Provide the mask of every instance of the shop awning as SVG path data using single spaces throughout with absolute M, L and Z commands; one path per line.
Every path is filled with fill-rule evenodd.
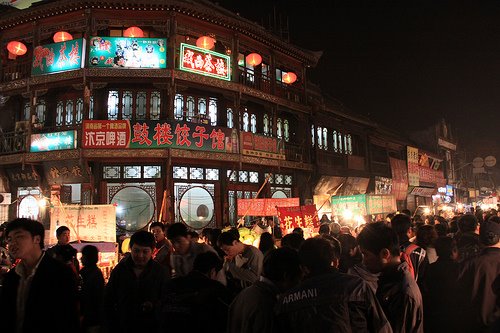
M 329 194 L 330 195 L 336 195 L 339 190 L 342 186 L 346 180 L 346 177 L 332 176 L 321 176 L 321 177 L 315 187 L 314 192 L 315 195 Z

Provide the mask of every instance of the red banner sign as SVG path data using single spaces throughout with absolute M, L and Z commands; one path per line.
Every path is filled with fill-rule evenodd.
M 83 140 L 82 144 L 83 148 L 126 148 L 128 147 L 131 135 L 130 123 L 126 120 L 116 120 L 112 121 L 106 120 L 86 120 L 83 124 Z
M 230 57 L 226 55 L 214 52 L 187 44 L 181 43 L 181 55 L 182 59 L 180 62 L 180 69 L 186 71 L 213 77 L 230 81 Z
M 406 200 L 407 196 L 408 186 L 408 175 L 407 166 L 405 161 L 393 158 L 390 158 L 390 163 L 392 175 L 393 184 L 391 193 L 395 196 L 396 200 Z
M 299 198 L 267 198 L 265 199 L 237 199 L 237 205 L 238 209 L 237 210 L 238 216 L 273 216 L 277 215 L 277 207 L 284 207 L 299 206 L 300 202 Z
M 283 207 L 278 207 L 278 217 L 280 221 L 280 227 L 282 230 L 283 234 L 287 234 L 292 230 L 297 227 L 304 228 L 311 228 L 317 230 L 320 224 L 317 213 L 315 205 L 307 205 L 305 206 Z

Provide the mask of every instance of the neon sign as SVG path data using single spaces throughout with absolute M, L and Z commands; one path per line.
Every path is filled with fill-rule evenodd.
M 72 149 L 76 149 L 76 134 L 74 130 L 70 131 L 47 133 L 35 134 L 31 135 L 31 141 L 30 152 L 38 152 L 59 150 Z
M 180 49 L 180 53 L 182 56 L 179 66 L 181 70 L 203 75 L 230 81 L 230 57 L 226 55 L 200 48 L 187 44 L 181 43 Z
M 31 73 L 33 76 L 61 72 L 71 70 L 79 69 L 83 67 L 83 55 L 85 51 L 85 40 L 81 39 L 77 39 L 68 41 L 37 46 L 33 51 L 32 71 Z

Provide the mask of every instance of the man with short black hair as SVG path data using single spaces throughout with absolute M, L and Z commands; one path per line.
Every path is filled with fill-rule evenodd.
M 337 269 L 340 253 L 340 244 L 321 237 L 306 239 L 298 252 L 301 268 L 306 275 L 304 280 L 295 288 L 291 289 L 280 297 L 276 309 L 276 324 L 278 332 L 391 332 L 391 328 L 381 308 L 372 291 L 364 281 L 358 277 L 341 273 Z
M 155 246 L 155 240 L 153 235 L 145 230 L 141 230 L 134 233 L 130 239 L 130 255 L 118 263 L 111 273 L 108 284 L 106 285 L 104 299 L 104 308 L 109 332 L 157 332 L 161 325 L 161 311 L 165 297 L 166 284 L 168 280 L 167 269 L 156 261 L 152 260 L 152 253 Z
M 171 276 L 171 270 L 172 272 L 171 263 L 171 259 L 172 247 L 165 235 L 165 225 L 161 222 L 153 222 L 150 226 L 150 232 L 154 235 L 155 241 L 155 247 L 153 251 L 152 258 L 167 268 L 169 279 Z
M 273 249 L 264 257 L 263 272 L 258 281 L 238 294 L 230 306 L 227 325 L 227 332 L 254 333 L 272 333 L 274 329 L 274 310 L 277 300 L 277 296 L 295 286 L 299 283 L 301 276 L 300 264 L 297 251 L 284 247 L 286 248 Z
M 20 260 L 19 264 L 4 275 L 2 297 L 0 297 L 1 331 L 6 333 L 23 332 L 79 332 L 79 320 L 77 286 L 75 276 L 69 267 L 49 256 L 43 251 L 45 230 L 40 222 L 24 218 L 18 218 L 8 223 L 6 230 L 6 235 L 10 253 L 13 258 Z
M 365 228 L 360 233 L 357 240 L 363 255 L 363 264 L 371 273 L 380 273 L 376 295 L 391 325 L 394 332 L 423 332 L 423 314 L 422 297 L 418 286 L 408 270 L 408 263 L 400 261 L 400 252 L 398 236 L 394 230 L 383 222 L 368 223 Z
M 470 258 L 476 257 L 480 254 L 482 246 L 479 237 L 479 225 L 476 216 L 469 214 L 465 214 L 460 217 L 457 222 L 458 231 L 455 235 L 455 240 L 457 244 L 458 252 L 458 262 L 462 262 Z
M 479 238 L 484 248 L 480 255 L 464 262 L 459 275 L 459 289 L 463 297 L 460 306 L 461 312 L 457 318 L 459 318 L 464 332 L 492 332 L 491 327 L 495 321 L 500 320 L 500 310 L 498 297 L 494 292 L 493 288 L 494 282 L 500 275 L 500 218 L 496 217 L 492 217 L 480 224 Z
M 47 254 L 56 259 L 66 264 L 74 270 L 76 276 L 78 276 L 80 268 L 79 266 L 79 262 L 77 259 L 77 250 L 70 245 L 70 237 L 71 239 L 70 230 L 67 226 L 61 226 L 56 229 L 57 244 L 53 246 L 47 250 Z

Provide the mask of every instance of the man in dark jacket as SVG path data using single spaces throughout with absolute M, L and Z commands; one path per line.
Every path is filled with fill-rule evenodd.
M 299 251 L 299 261 L 306 274 L 306 278 L 298 287 L 294 288 L 280 297 L 276 310 L 277 317 L 275 321 L 278 332 L 393 332 L 380 306 L 371 290 L 364 281 L 357 277 L 341 273 L 337 269 L 340 253 L 340 244 L 336 239 L 330 240 L 318 237 L 305 240 Z
M 300 266 L 297 251 L 287 247 L 283 248 L 272 250 L 265 256 L 264 260 L 262 277 L 251 286 L 240 292 L 231 305 L 229 311 L 227 327 L 227 332 L 254 333 L 270 333 L 274 332 L 274 308 L 279 294 L 297 285 L 300 280 L 301 274 Z
M 120 262 L 113 270 L 105 289 L 104 302 L 104 309 L 109 332 L 131 333 L 142 332 L 158 332 L 160 328 L 162 303 L 168 280 L 167 268 L 152 259 L 152 254 L 155 244 L 154 236 L 146 231 L 138 231 L 131 236 L 130 241 L 131 254 Z
M 197 255 L 193 264 L 193 270 L 186 275 L 172 279 L 167 285 L 165 303 L 162 317 L 165 323 L 166 332 L 181 332 L 186 331 L 186 325 L 189 326 L 188 332 L 201 332 L 212 333 L 225 332 L 228 308 L 231 300 L 229 291 L 221 283 L 216 280 L 218 273 L 222 268 L 222 261 L 215 252 L 206 252 Z
M 458 317 L 461 323 L 461 332 L 493 332 L 492 325 L 500 319 L 500 309 L 497 295 L 494 289 L 494 283 L 500 274 L 500 217 L 493 217 L 481 223 L 480 230 L 480 240 L 484 248 L 479 256 L 464 262 L 459 275 L 458 282 L 461 294 L 463 297 L 460 303 L 461 314 Z
M 363 255 L 363 263 L 370 272 L 375 273 L 380 273 L 376 295 L 391 325 L 394 332 L 423 332 L 423 316 L 422 297 L 419 289 L 415 281 L 408 271 L 408 267 L 406 262 L 401 262 L 400 255 L 398 237 L 395 231 L 383 222 L 369 223 L 361 232 L 358 237 L 358 242 Z
M 20 263 L 6 274 L 3 283 L 3 293 L 0 299 L 1 331 L 6 333 L 23 332 L 79 332 L 79 319 L 77 293 L 77 283 L 74 275 L 69 267 L 47 255 L 43 250 L 44 244 L 44 235 L 45 231 L 42 224 L 34 220 L 19 218 L 10 222 L 6 229 L 7 240 L 10 253 L 15 259 L 21 259 Z

